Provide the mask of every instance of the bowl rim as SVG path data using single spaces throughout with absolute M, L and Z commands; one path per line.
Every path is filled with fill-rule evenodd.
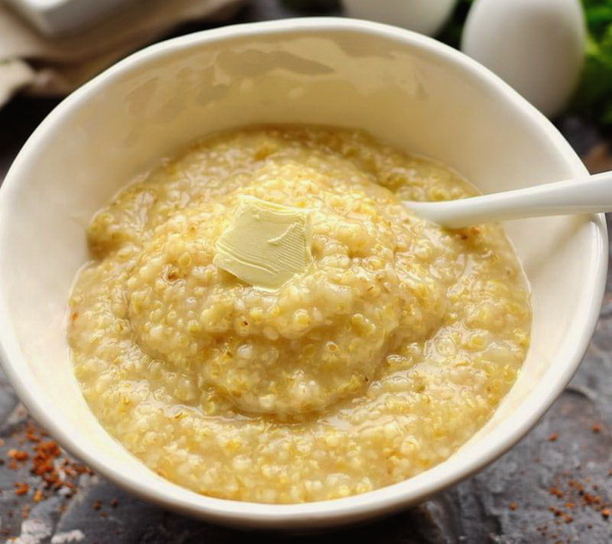
M 65 429 L 61 427 L 45 409 L 44 402 L 30 391 L 27 378 L 21 375 L 14 361 L 24 359 L 11 334 L 13 329 L 4 291 L 4 284 L 0 284 L 0 360 L 19 397 L 35 419 L 49 431 L 65 449 L 114 483 L 138 496 L 173 510 L 218 522 L 251 527 L 288 527 L 330 526 L 395 510 L 403 506 L 423 501 L 436 492 L 455 484 L 482 469 L 508 450 L 536 424 L 567 384 L 576 370 L 587 347 L 596 324 L 604 291 L 607 268 L 607 230 L 603 213 L 588 216 L 593 226 L 588 277 L 584 278 L 586 307 L 577 313 L 582 327 L 579 335 L 567 349 L 562 370 L 537 395 L 535 390 L 518 406 L 516 417 L 504 422 L 505 435 L 483 446 L 481 454 L 465 461 L 459 469 L 445 474 L 438 465 L 410 479 L 365 493 L 345 498 L 297 504 L 268 504 L 220 499 L 191 492 L 179 497 L 167 492 L 174 487 L 185 489 L 170 482 L 170 488 L 164 489 L 154 482 L 143 482 L 135 476 L 121 472 L 109 463 L 99 460 L 96 454 L 80 446 Z M 478 80 L 502 101 L 512 106 L 551 141 L 577 175 L 589 174 L 581 160 L 552 123 L 508 85 L 486 68 L 460 52 L 431 38 L 398 27 L 354 19 L 334 17 L 312 17 L 233 25 L 202 31 L 168 40 L 146 47 L 115 64 L 66 97 L 40 124 L 26 142 L 11 166 L 0 189 L 0 247 L 10 228 L 7 212 L 26 164 L 34 159 L 48 132 L 53 130 L 73 108 L 81 106 L 103 87 L 151 60 L 209 44 L 249 36 L 318 32 L 361 33 L 395 42 L 401 45 L 419 49 L 453 63 Z

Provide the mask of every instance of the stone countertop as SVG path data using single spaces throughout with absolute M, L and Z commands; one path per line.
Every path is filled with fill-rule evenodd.
M 363 542 L 384 541 L 388 544 L 504 543 L 607 543 L 612 541 L 612 350 L 612 273 L 608 275 L 607 288 L 597 328 L 583 362 L 572 382 L 538 425 L 520 443 L 484 471 L 419 506 L 362 527 L 307 536 L 295 536 L 233 531 L 186 518 L 136 499 L 55 450 L 19 402 L 4 374 L 0 372 L 0 542 L 35 544 L 82 542 L 88 544 L 188 544 L 254 541 L 333 542 L 340 538 Z M 19 98 L 0 111 L 0 181 L 25 139 L 57 101 Z M 593 172 L 612 168 L 611 145 L 578 119 L 561 119 L 559 127 Z M 239 20 L 251 20 L 291 14 L 264 0 L 242 12 Z M 43 461 L 54 459 L 59 470 L 49 472 Z

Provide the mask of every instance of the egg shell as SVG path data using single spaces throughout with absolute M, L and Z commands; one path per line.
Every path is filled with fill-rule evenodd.
M 399 26 L 432 36 L 437 33 L 448 19 L 457 0 L 342 0 L 347 15 L 351 17 L 370 20 Z
M 461 49 L 467 54 L 492 70 L 512 86 L 544 114 L 550 116 L 558 114 L 566 105 L 578 83 L 583 65 L 586 42 L 586 32 L 583 12 L 579 0 L 477 0 L 470 11 L 463 32 Z

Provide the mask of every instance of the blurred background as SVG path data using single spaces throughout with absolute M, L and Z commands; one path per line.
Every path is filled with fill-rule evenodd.
M 346 16 L 388 23 L 429 35 L 465 52 L 497 73 L 557 125 L 593 173 L 612 169 L 612 0 L 0 0 L 0 182 L 26 138 L 65 95 L 120 59 L 156 41 L 223 25 L 302 16 Z M 610 279 L 598 328 L 579 373 L 542 422 L 517 446 L 487 470 L 416 508 L 364 528 L 296 539 L 321 543 L 343 538 L 374 542 L 384 538 L 389 544 L 479 542 L 519 543 L 555 542 L 606 543 L 612 541 L 610 525 L 612 485 L 610 421 L 612 417 L 612 283 Z M 0 542 L 35 544 L 74 542 L 106 544 L 125 543 L 162 543 L 241 542 L 247 535 L 183 518 L 131 497 L 86 470 L 74 476 L 71 490 L 39 499 L 23 491 L 20 483 L 30 477 L 27 463 L 11 466 L 11 453 L 42 431 L 29 418 L 0 370 Z M 251 533 L 249 540 L 281 541 L 290 537 Z
M 0 145 L 7 146 L 31 126 L 24 117 L 31 117 L 34 124 L 63 96 L 121 58 L 147 45 L 166 38 L 225 24 L 303 16 L 349 16 L 392 24 L 432 36 L 461 50 L 493 70 L 573 137 L 576 131 L 580 148 L 609 139 L 612 132 L 612 0 L 0 0 L 0 109 Z

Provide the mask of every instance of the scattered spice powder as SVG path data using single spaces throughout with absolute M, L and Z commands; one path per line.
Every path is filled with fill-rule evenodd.
M 554 506 L 549 506 L 548 510 L 554 514 L 556 518 L 561 516 L 563 512 L 557 508 L 553 507 Z
M 29 455 L 25 450 L 10 449 L 7 454 L 12 459 L 20 462 L 25 461 L 29 459 Z
M 39 442 L 41 438 L 34 425 L 30 423 L 29 422 L 26 428 L 26 438 L 31 442 Z
M 549 509 L 554 515 L 555 517 L 559 518 L 565 522 L 566 523 L 570 523 L 573 521 L 573 517 L 562 510 L 551 506 Z
M 55 441 L 47 439 L 48 435 L 37 427 L 33 422 L 28 422 L 21 437 L 17 437 L 17 442 L 25 444 L 29 442 L 34 452 L 30 453 L 24 449 L 10 449 L 7 453 L 9 460 L 7 467 L 13 470 L 20 470 L 26 461 L 30 461 L 30 471 L 32 475 L 39 477 L 42 481 L 42 487 L 38 486 L 32 496 L 33 503 L 38 503 L 46 499 L 45 489 L 56 491 L 67 499 L 71 497 L 76 486 L 74 481 L 82 474 L 93 474 L 89 468 L 64 457 L 61 449 Z M 15 482 L 15 494 L 20 496 L 28 495 L 31 486 L 25 482 Z M 30 506 L 26 504 L 22 513 L 24 520 L 29 514 Z M 12 517 L 14 513 L 9 511 L 7 517 Z M 4 460 L 0 460 L 0 465 L 4 464 Z M 5 443 L 0 441 L 0 447 Z
M 584 493 L 583 495 L 583 499 L 586 504 L 591 505 L 597 505 L 601 504 L 602 500 L 601 497 L 588 493 Z
M 597 434 L 601 433 L 603 427 L 602 426 L 600 423 L 595 423 L 591 428 L 592 432 Z
M 547 440 L 551 442 L 555 442 L 559 437 L 559 434 L 557 433 L 554 433 L 550 434 Z
M 93 506 L 92 506 L 94 510 L 100 510 L 102 507 L 102 505 L 101 501 L 97 500 L 93 503 Z
M 581 483 L 576 480 L 572 479 L 573 480 L 569 480 L 568 485 L 573 489 L 577 490 L 580 495 L 584 495 L 584 487 Z
M 517 510 L 518 506 L 519 505 L 515 502 L 511 502 L 509 505 L 509 509 L 512 511 L 513 511 Z
M 605 504 L 604 498 L 594 493 L 599 489 L 596 484 L 591 485 L 591 489 L 587 490 L 584 483 L 575 479 L 567 479 L 567 489 L 563 490 L 561 483 L 555 486 L 549 488 L 549 493 L 559 499 L 564 499 L 563 507 L 568 510 L 573 510 L 579 507 L 585 508 L 589 508 L 601 514 L 604 519 L 608 519 L 612 511 L 609 504 Z M 572 515 L 555 505 L 548 508 L 551 513 L 558 519 L 567 523 L 571 523 L 574 519 Z M 591 478 L 585 478 L 583 482 L 590 482 Z M 569 473 L 564 473 L 565 477 L 569 476 Z
M 13 485 L 15 485 L 15 494 L 18 495 L 23 495 L 27 494 L 29 490 L 29 486 L 27 483 L 21 482 L 17 482 Z

